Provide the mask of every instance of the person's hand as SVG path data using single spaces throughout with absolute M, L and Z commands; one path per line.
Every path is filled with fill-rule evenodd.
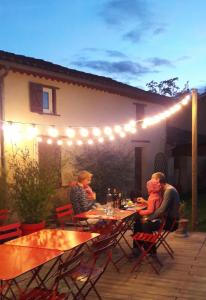
M 140 197 L 137 198 L 137 203 L 139 203 L 144 204 L 146 201 L 144 198 Z
M 142 217 L 141 219 L 141 223 L 144 224 L 148 222 L 148 217 Z

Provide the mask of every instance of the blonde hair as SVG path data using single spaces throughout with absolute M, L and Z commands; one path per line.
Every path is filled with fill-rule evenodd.
M 85 170 L 84 170 L 80 172 L 79 171 L 78 177 L 78 181 L 81 182 L 86 179 L 91 179 L 93 175 L 93 174 Z

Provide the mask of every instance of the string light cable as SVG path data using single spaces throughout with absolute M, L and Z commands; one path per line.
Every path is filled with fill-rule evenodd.
M 129 134 L 136 134 L 139 127 L 145 129 L 149 127 L 159 123 L 164 120 L 165 120 L 178 112 L 185 106 L 189 103 L 191 99 L 191 95 L 187 94 L 180 101 L 164 111 L 156 114 L 152 116 L 146 117 L 141 120 L 131 120 L 127 123 L 123 124 L 118 124 L 114 126 L 106 126 L 102 127 L 94 126 L 68 126 L 62 130 L 65 132 L 61 135 L 62 131 L 54 125 L 46 125 L 35 123 L 36 124 L 29 123 L 9 121 L 2 121 L 1 127 L 4 132 L 5 140 L 12 142 L 17 142 L 23 138 L 30 140 L 36 139 L 38 143 L 45 142 L 50 145 L 54 143 L 60 146 L 65 144 L 69 146 L 75 145 L 80 146 L 84 144 L 92 145 L 96 142 L 101 144 L 105 141 L 113 141 L 117 138 L 125 138 Z M 40 127 L 44 127 L 44 132 L 40 132 Z

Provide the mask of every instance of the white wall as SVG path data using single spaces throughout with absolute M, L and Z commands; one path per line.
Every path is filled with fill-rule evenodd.
M 32 76 L 9 72 L 9 74 L 5 79 L 5 93 L 4 97 L 5 101 L 5 120 L 10 121 L 18 121 L 28 123 L 36 123 L 44 125 L 56 125 L 64 136 L 64 130 L 66 126 L 103 126 L 107 125 L 112 126 L 116 124 L 123 124 L 131 119 L 135 119 L 135 105 L 132 103 L 142 103 L 146 104 L 145 111 L 146 116 L 154 115 L 165 108 L 158 104 L 146 103 L 125 97 L 71 84 L 61 83 Z M 136 141 L 131 144 L 131 147 L 143 147 L 143 172 L 142 177 L 143 183 L 148 179 L 153 171 L 155 153 L 161 152 L 165 152 L 165 143 L 166 137 L 165 122 L 146 129 L 140 129 L 136 135 L 131 135 L 131 139 Z M 57 94 L 57 112 L 61 116 L 48 116 L 30 112 L 29 105 L 29 83 L 30 81 L 42 84 L 58 87 Z M 22 144 L 31 146 L 35 156 L 36 150 L 36 143 L 23 140 Z M 121 138 L 114 141 L 117 145 L 121 145 Z M 43 134 L 46 132 L 47 127 L 43 126 L 41 130 Z M 138 142 L 141 140 L 148 140 L 150 143 Z

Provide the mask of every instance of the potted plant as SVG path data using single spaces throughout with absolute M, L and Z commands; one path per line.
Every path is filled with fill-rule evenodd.
M 27 234 L 41 229 L 45 227 L 45 221 L 47 216 L 50 212 L 50 197 L 55 191 L 57 184 L 57 174 L 56 170 L 52 167 L 52 162 L 46 163 L 40 165 L 39 162 L 32 158 L 31 157 L 28 150 L 18 151 L 12 155 L 12 159 L 10 161 L 10 169 L 12 174 L 11 187 L 11 194 L 17 213 L 19 217 L 22 222 L 22 228 L 23 234 Z
M 178 222 L 179 223 L 178 228 L 175 233 L 176 236 L 181 237 L 187 237 L 188 235 L 188 228 L 189 220 L 190 219 L 186 218 L 186 205 L 185 201 L 183 201 L 180 203 L 179 214 L 180 218 Z

